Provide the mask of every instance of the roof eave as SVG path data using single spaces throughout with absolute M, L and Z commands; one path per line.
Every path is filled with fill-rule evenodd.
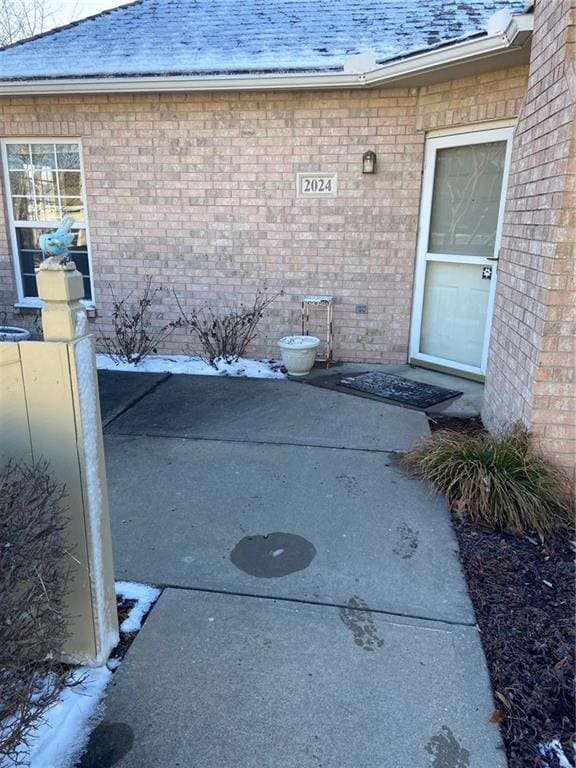
M 531 36 L 533 25 L 533 17 L 530 13 L 512 17 L 506 29 L 499 33 L 457 43 L 388 63 L 366 72 L 352 73 L 306 73 L 230 75 L 188 76 L 132 76 L 91 78 L 87 77 L 0 81 L 0 94 L 5 96 L 98 93 L 116 93 L 188 91 L 218 91 L 363 88 L 399 82 L 443 69 L 447 69 L 476 60 L 498 56 L 523 47 Z
M 434 50 L 400 61 L 388 64 L 365 74 L 366 85 L 373 85 L 382 84 L 388 81 L 399 81 L 442 69 L 465 64 L 471 61 L 499 55 L 523 47 L 531 36 L 533 29 L 533 16 L 529 15 L 512 17 L 507 29 L 498 34 L 473 39 Z

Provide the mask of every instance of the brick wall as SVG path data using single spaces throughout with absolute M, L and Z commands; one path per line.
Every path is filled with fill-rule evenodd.
M 270 309 L 253 353 L 274 353 L 277 336 L 299 328 L 299 300 L 304 293 L 327 293 L 335 295 L 335 341 L 337 358 L 348 360 L 406 362 L 425 130 L 516 115 L 526 85 L 525 67 L 418 89 L 306 92 L 105 95 L 0 99 L 0 137 L 81 137 L 83 148 L 98 324 L 105 330 L 109 322 L 110 301 L 106 285 L 112 279 L 119 293 L 141 286 L 147 273 L 167 287 L 161 307 L 165 318 L 175 317 L 172 286 L 187 309 L 209 301 L 217 307 L 250 301 L 259 286 L 286 292 Z M 332 199 L 298 199 L 295 195 L 295 173 L 304 170 L 338 171 L 339 196 Z M 4 230 L 0 232 L 0 305 L 11 307 L 15 298 L 11 260 Z M 378 173 L 362 176 L 361 154 L 369 148 L 378 152 Z M 166 351 L 184 352 L 185 338 L 174 334 Z M 368 304 L 368 315 L 355 314 L 356 304 Z
M 530 76 L 514 139 L 513 156 L 503 237 L 483 415 L 486 424 L 495 431 L 518 419 L 532 427 L 541 440 L 543 449 L 569 466 L 574 466 L 576 453 L 576 310 L 575 306 L 576 206 L 576 137 L 574 125 L 574 105 L 576 101 L 576 79 L 574 67 L 576 0 L 541 1 L 537 4 Z

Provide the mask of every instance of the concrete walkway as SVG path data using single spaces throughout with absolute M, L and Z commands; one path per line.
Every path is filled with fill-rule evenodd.
M 493 706 L 482 650 L 456 552 L 456 544 L 445 505 L 397 468 L 398 454 L 428 429 L 424 414 L 294 382 L 176 376 L 101 374 L 101 385 L 117 578 L 160 584 L 166 588 L 112 682 L 103 723 L 96 730 L 80 768 L 308 768 L 505 768 L 497 727 L 488 723 Z

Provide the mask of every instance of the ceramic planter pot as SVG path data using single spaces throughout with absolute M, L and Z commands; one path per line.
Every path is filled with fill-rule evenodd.
M 22 328 L 10 326 L 0 326 L 0 342 L 18 342 L 30 339 L 31 335 L 29 331 Z
M 311 336 L 301 336 L 295 335 L 282 338 L 278 343 L 281 353 L 282 360 L 287 370 L 289 375 L 296 377 L 303 377 L 308 375 L 314 364 L 317 349 L 320 343 L 318 338 Z

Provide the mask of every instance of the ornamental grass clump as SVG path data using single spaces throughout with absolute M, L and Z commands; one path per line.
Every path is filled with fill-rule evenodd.
M 538 453 L 530 434 L 522 424 L 516 424 L 501 435 L 482 434 L 473 436 L 451 431 L 439 431 L 419 441 L 402 460 L 403 468 L 422 479 L 429 481 L 437 490 L 445 493 L 453 510 L 474 522 L 507 531 L 522 533 L 530 530 L 545 535 L 573 525 L 573 490 L 571 481 L 562 470 Z

